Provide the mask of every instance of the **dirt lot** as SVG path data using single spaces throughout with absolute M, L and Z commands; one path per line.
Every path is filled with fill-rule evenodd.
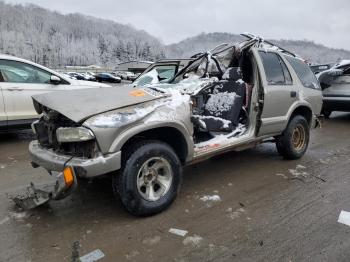
M 264 144 L 255 149 L 237 153 L 228 153 L 202 163 L 186 168 L 182 190 L 176 201 L 166 212 L 150 218 L 136 218 L 129 215 L 113 197 L 109 179 L 83 183 L 76 193 L 61 202 L 53 202 L 38 209 L 26 212 L 16 209 L 6 196 L 6 192 L 15 192 L 31 181 L 43 183 L 50 178 L 43 170 L 33 169 L 30 165 L 27 150 L 28 143 L 32 138 L 31 131 L 25 131 L 0 135 L 0 261 L 71 261 L 72 253 L 83 255 L 99 248 L 106 256 L 99 261 L 292 261 L 350 261 L 350 227 L 337 223 L 340 210 L 350 211 L 350 145 L 349 141 L 350 114 L 337 114 L 327 121 L 322 129 L 313 130 L 310 147 L 306 155 L 300 161 L 284 161 L 278 155 L 273 144 Z M 189 231 L 185 237 L 168 233 L 170 227 Z M 220 201 L 202 201 L 204 195 L 219 195 Z M 72 247 L 75 241 L 79 241 L 79 245 Z

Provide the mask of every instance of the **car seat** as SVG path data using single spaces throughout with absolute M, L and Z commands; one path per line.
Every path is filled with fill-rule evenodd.
M 246 93 L 246 87 L 241 77 L 240 69 L 236 67 L 227 69 L 223 76 L 223 78 L 213 89 L 213 93 L 211 94 L 206 102 L 204 109 L 204 115 L 200 116 L 194 116 L 195 123 L 198 123 L 201 128 L 211 132 L 229 132 L 234 130 L 238 126 L 241 112 Z
M 242 76 L 241 71 L 239 67 L 229 67 L 225 72 L 222 77 L 222 80 L 220 80 L 218 85 L 214 88 L 214 93 L 221 92 L 226 92 L 230 93 L 234 92 L 242 98 L 242 102 L 246 100 L 246 85 L 242 78 Z

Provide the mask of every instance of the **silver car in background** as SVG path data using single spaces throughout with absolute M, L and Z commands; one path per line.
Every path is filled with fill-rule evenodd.
M 329 118 L 333 111 L 341 111 L 350 112 L 350 60 L 342 60 L 341 62 L 336 64 L 330 69 L 317 74 L 322 90 L 323 94 L 323 107 L 322 112 L 326 118 Z

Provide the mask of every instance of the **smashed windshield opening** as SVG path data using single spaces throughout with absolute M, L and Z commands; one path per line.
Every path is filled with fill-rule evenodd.
M 214 53 L 210 52 L 211 51 L 202 54 L 198 54 L 196 59 L 190 63 L 177 74 L 169 83 L 178 83 L 186 79 L 192 79 L 207 78 L 216 77 L 221 79 L 223 73 L 229 66 L 235 51 L 235 46 L 225 44 L 225 46 L 221 46 L 220 50 Z
M 166 82 L 173 78 L 176 73 L 177 69 L 177 65 L 158 65 L 152 69 L 148 72 L 142 75 L 137 79 L 135 80 L 134 85 L 137 86 L 143 86 L 152 84 L 156 84 Z

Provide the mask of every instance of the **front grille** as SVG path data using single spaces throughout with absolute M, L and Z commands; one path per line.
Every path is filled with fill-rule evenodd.
M 46 114 L 36 123 L 34 125 L 38 141 L 42 147 L 54 150 L 55 152 L 71 156 L 77 157 L 88 158 L 92 158 L 95 156 L 96 148 L 97 148 L 95 140 L 78 142 L 61 143 L 61 144 L 57 141 L 56 134 L 56 130 L 60 127 L 74 127 L 79 125 L 64 116 L 57 113 L 53 115 L 51 111 L 51 114 Z

